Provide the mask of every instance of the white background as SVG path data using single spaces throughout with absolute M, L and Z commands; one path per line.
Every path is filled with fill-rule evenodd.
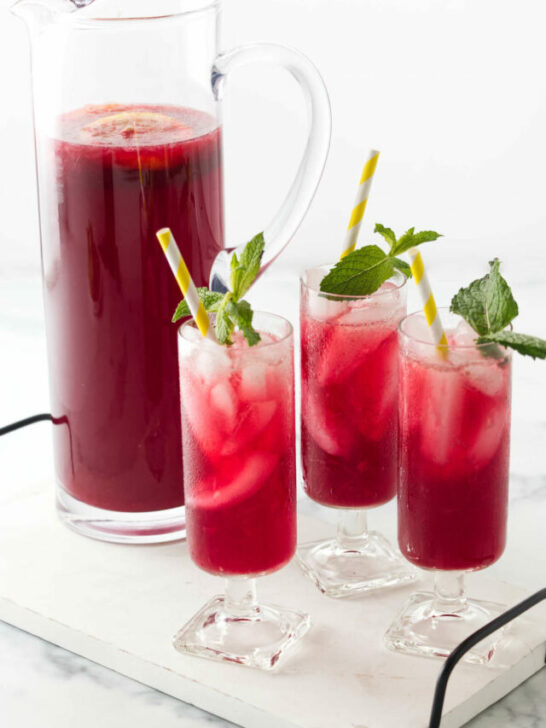
M 334 258 L 347 221 L 365 149 L 376 146 L 382 153 L 362 234 L 368 238 L 375 220 L 399 229 L 413 226 L 437 229 L 453 240 L 479 239 L 485 247 L 483 256 L 476 250 L 476 271 L 492 252 L 507 256 L 516 246 L 519 254 L 542 251 L 545 239 L 544 171 L 546 167 L 546 46 L 544 39 L 546 8 L 541 0 L 370 0 L 224 0 L 223 47 L 254 40 L 269 40 L 296 46 L 315 60 L 330 91 L 333 114 L 333 139 L 324 178 L 307 219 L 283 259 L 286 265 Z M 293 81 L 281 72 L 241 70 L 229 85 L 226 106 L 226 202 L 228 241 L 237 243 L 264 226 L 282 197 L 300 153 L 304 130 L 303 105 Z M 8 13 L 9 0 L 0 0 L 0 160 L 0 212 L 1 266 L 40 264 L 34 181 L 27 40 L 22 23 Z

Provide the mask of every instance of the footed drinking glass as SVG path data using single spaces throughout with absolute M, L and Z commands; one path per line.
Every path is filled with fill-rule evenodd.
M 310 498 L 327 507 L 340 509 L 336 538 L 304 544 L 298 548 L 297 557 L 300 566 L 322 592 L 332 597 L 345 597 L 406 583 L 414 579 L 414 572 L 383 535 L 367 529 L 366 510 L 388 502 L 395 496 L 397 480 L 397 438 L 398 356 L 397 325 L 406 312 L 406 278 L 398 272 L 372 295 L 353 297 L 321 293 L 320 282 L 331 267 L 321 266 L 307 271 L 301 279 L 300 314 L 301 318 L 302 424 L 302 459 L 305 489 Z
M 255 578 L 282 568 L 292 559 L 296 546 L 296 504 L 293 333 L 290 323 L 279 316 L 256 312 L 253 326 L 262 334 L 260 344 L 250 348 L 238 332 L 231 347 L 223 346 L 201 337 L 192 321 L 180 327 L 179 346 L 187 536 L 190 555 L 197 567 L 226 579 L 225 595 L 213 597 L 175 636 L 174 647 L 180 651 L 268 670 L 274 668 L 285 653 L 310 627 L 309 617 L 302 612 L 256 601 Z
M 511 380 L 511 356 L 509 351 L 492 344 L 475 344 L 476 335 L 464 321 L 446 310 L 440 312 L 450 345 L 444 356 L 431 341 L 424 314 L 416 312 L 403 320 L 399 326 L 400 359 L 400 481 L 398 499 L 398 533 L 401 552 L 415 566 L 434 572 L 434 592 L 418 592 L 412 596 L 386 634 L 386 644 L 392 649 L 412 654 L 445 657 L 466 637 L 506 609 L 504 605 L 467 598 L 464 589 L 464 573 L 485 568 L 500 558 L 505 548 L 507 519 Z M 502 634 L 496 633 L 467 652 L 466 660 L 483 663 L 491 660 Z

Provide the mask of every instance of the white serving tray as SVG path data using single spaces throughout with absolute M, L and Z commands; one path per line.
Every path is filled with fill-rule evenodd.
M 349 601 L 332 600 L 321 595 L 293 564 L 276 574 L 258 581 L 258 594 L 265 599 L 310 612 L 314 625 L 300 646 L 289 655 L 278 673 L 264 673 L 235 665 L 217 663 L 176 653 L 171 646 L 171 636 L 206 600 L 222 589 L 222 581 L 200 572 L 190 561 L 185 544 L 129 547 L 93 541 L 70 532 L 55 517 L 51 482 L 23 488 L 16 498 L 0 502 L 0 619 L 139 681 L 248 728 L 426 728 L 440 661 L 391 654 L 382 644 L 382 635 L 412 587 Z M 442 728 L 457 728 L 544 666 L 546 610 L 537 607 L 514 628 L 506 652 L 507 667 L 495 669 L 472 665 L 458 665 L 449 685 Z M 471 593 L 512 605 L 527 594 L 523 591 L 478 575 L 470 580 Z M 300 540 L 331 533 L 332 527 L 314 519 L 301 518 Z

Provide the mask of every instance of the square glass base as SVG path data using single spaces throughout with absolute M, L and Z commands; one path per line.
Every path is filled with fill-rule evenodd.
M 251 613 L 239 616 L 226 609 L 226 599 L 222 596 L 216 596 L 201 609 L 174 637 L 173 644 L 177 651 L 217 660 L 231 662 L 265 670 L 273 670 L 285 654 L 309 629 L 311 623 L 309 615 L 268 604 L 261 604 L 254 607 Z
M 454 611 L 438 608 L 433 592 L 419 592 L 412 595 L 385 635 L 385 643 L 390 649 L 408 654 L 442 658 L 446 658 L 460 642 L 504 611 L 507 607 L 493 602 L 473 600 L 466 600 L 464 609 Z M 499 630 L 478 644 L 467 653 L 463 659 L 470 662 L 485 664 L 491 660 L 499 643 L 503 637 L 504 630 Z
M 396 552 L 387 539 L 377 532 L 372 531 L 367 533 L 366 537 L 349 545 L 343 545 L 336 539 L 308 543 L 300 546 L 296 554 L 297 560 L 302 569 L 324 594 L 336 598 L 349 597 L 380 589 L 404 585 L 413 581 L 416 577 L 416 572 L 400 554 Z

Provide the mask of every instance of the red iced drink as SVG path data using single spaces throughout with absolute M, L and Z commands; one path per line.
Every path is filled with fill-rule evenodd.
M 306 492 L 314 500 L 329 507 L 363 508 L 381 505 L 394 497 L 397 483 L 397 434 L 398 358 L 397 325 L 405 313 L 405 278 L 399 273 L 370 296 L 355 298 L 320 293 L 318 286 L 327 269 L 318 268 L 308 272 L 302 281 L 301 304 L 302 440 L 302 458 Z
M 398 499 L 400 548 L 407 559 L 422 568 L 441 570 L 470 570 L 484 568 L 498 559 L 505 548 L 508 495 L 511 360 L 508 352 L 492 345 L 474 346 L 475 334 L 463 321 L 448 332 L 449 356 L 443 359 L 429 342 L 429 335 L 422 314 L 414 314 L 402 323 L 400 335 L 400 426 L 401 430 L 400 481 Z
M 193 324 L 185 324 L 180 331 L 180 371 L 187 536 L 191 557 L 200 568 L 216 574 L 235 575 L 257 575 L 280 568 L 293 556 L 296 544 L 296 507 L 293 360 L 293 342 L 290 325 L 279 317 L 256 313 L 254 326 L 261 330 L 262 342 L 250 348 L 238 333 L 231 348 L 201 338 Z
M 197 285 L 207 284 L 211 264 L 223 245 L 221 145 L 220 131 L 214 118 L 200 110 L 171 106 L 114 106 L 88 106 L 60 117 L 54 141 L 39 140 L 43 155 L 50 149 L 49 170 L 41 164 L 41 174 L 50 174 L 41 186 L 42 223 L 49 233 L 43 236 L 43 263 L 50 370 L 52 411 L 63 423 L 54 428 L 56 471 L 62 489 L 81 502 L 103 509 L 127 512 L 146 512 L 173 508 L 183 503 L 176 330 L 170 319 L 181 296 L 154 236 L 158 228 L 170 226 Z

